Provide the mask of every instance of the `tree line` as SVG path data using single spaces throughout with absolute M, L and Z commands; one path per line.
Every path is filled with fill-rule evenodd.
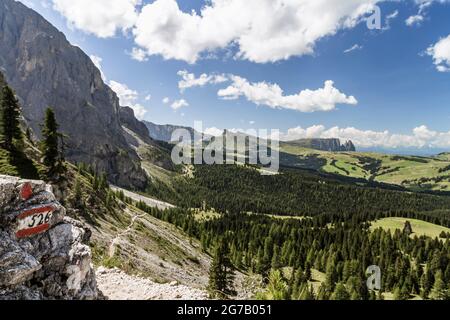
M 12 88 L 6 84 L 1 75 L 0 87 L 1 85 L 0 100 L 0 147 L 8 152 L 11 162 L 18 158 L 24 158 L 24 149 L 27 143 L 33 144 L 30 130 L 26 125 L 24 120 L 19 102 Z M 64 172 L 64 136 L 59 132 L 55 114 L 52 108 L 46 108 L 42 126 L 42 139 L 39 144 L 39 148 L 42 156 L 40 162 L 44 165 L 45 169 L 44 175 L 47 180 L 56 180 L 60 174 Z

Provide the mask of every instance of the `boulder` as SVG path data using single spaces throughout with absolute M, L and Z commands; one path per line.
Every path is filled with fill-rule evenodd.
M 30 299 L 98 299 L 98 293 L 94 271 L 91 261 L 91 250 L 86 244 L 88 240 L 87 232 L 71 219 L 65 216 L 65 209 L 55 198 L 51 186 L 41 181 L 22 180 L 18 178 L 0 175 L 0 300 Z

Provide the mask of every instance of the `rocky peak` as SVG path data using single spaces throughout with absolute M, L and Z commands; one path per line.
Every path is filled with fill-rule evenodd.
M 347 152 L 353 152 L 357 150 L 351 140 L 347 141 L 342 146 L 340 139 L 335 138 L 327 139 L 322 139 L 316 138 L 318 139 L 301 139 L 293 141 L 287 143 L 306 148 L 309 148 L 323 151 L 338 152 L 346 151 Z
M 90 164 L 99 171 L 107 172 L 110 180 L 117 184 L 129 187 L 144 188 L 146 184 L 146 176 L 140 165 L 138 156 L 128 144 L 120 122 L 119 112 L 120 108 L 117 96 L 103 81 L 100 73 L 91 60 L 80 48 L 73 46 L 67 41 L 66 37 L 41 16 L 21 3 L 13 0 L 2 0 L 0 4 L 0 69 L 4 72 L 6 79 L 17 94 L 21 103 L 25 119 L 36 135 L 40 138 L 40 124 L 43 120 L 45 109 L 50 106 L 54 109 L 61 131 L 68 136 L 67 159 L 74 162 L 84 162 Z
M 150 139 L 149 131 L 146 125 L 142 122 L 136 119 L 133 109 L 125 106 L 120 108 L 120 121 L 124 127 L 132 131 L 139 136 L 140 139 L 149 144 L 153 143 L 151 137 Z
M 65 216 L 65 210 L 55 198 L 50 186 L 41 181 L 22 180 L 18 178 L 0 175 L 0 300 L 33 299 L 97 299 L 98 295 L 94 271 L 91 264 L 91 252 L 89 247 L 85 244 L 88 240 L 90 234 L 81 228 L 79 223 Z

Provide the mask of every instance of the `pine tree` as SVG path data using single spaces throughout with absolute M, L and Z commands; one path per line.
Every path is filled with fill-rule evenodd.
M 404 225 L 403 233 L 409 236 L 410 235 L 414 232 L 413 231 L 410 221 L 406 221 Z
M 269 281 L 267 287 L 266 292 L 262 294 L 261 298 L 265 300 L 284 300 L 288 299 L 288 286 L 284 280 L 280 270 L 272 270 L 269 276 Z
M 61 171 L 62 167 L 61 159 L 63 158 L 60 153 L 59 142 L 61 135 L 58 131 L 58 125 L 56 121 L 55 113 L 51 108 L 47 108 L 45 116 L 43 128 L 42 130 L 43 140 L 41 144 L 41 150 L 43 154 L 43 162 L 47 169 L 47 177 L 52 178 Z
M 441 270 L 440 270 L 436 273 L 435 278 L 435 282 L 430 294 L 430 298 L 434 300 L 445 300 L 449 298 L 447 288 L 445 283 L 443 279 L 443 274 Z
M 14 151 L 15 147 L 15 143 L 19 144 L 23 141 L 23 137 L 22 132 L 20 126 L 20 108 L 18 102 L 12 89 L 8 86 L 4 86 L 2 90 L 1 102 L 0 107 L 0 143 L 4 149 L 10 151 Z
M 219 243 L 216 248 L 213 260 L 211 266 L 209 274 L 209 284 L 208 289 L 212 298 L 226 299 L 228 296 L 232 296 L 236 294 L 234 287 L 234 277 L 235 279 L 234 268 L 229 257 L 230 251 L 227 243 L 225 239 L 221 239 Z
M 331 297 L 331 300 L 348 300 L 350 299 L 350 295 L 346 289 L 345 285 L 341 283 L 338 283 Z
M 300 290 L 300 294 L 298 298 L 300 300 L 306 301 L 310 300 L 314 300 L 314 290 L 312 286 L 313 285 L 309 286 L 308 285 L 307 283 L 303 284 Z
M 82 200 L 83 195 L 81 183 L 79 179 L 77 178 L 75 181 L 73 189 L 72 205 L 76 208 L 80 207 Z

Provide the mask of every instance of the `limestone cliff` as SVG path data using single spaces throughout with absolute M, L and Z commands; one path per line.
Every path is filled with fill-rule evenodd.
M 13 0 L 1 0 L 0 5 L 0 69 L 5 75 L 7 81 L 16 92 L 22 105 L 24 117 L 36 135 L 40 137 L 40 124 L 43 120 L 45 109 L 50 106 L 54 109 L 61 131 L 68 136 L 67 160 L 88 163 L 98 170 L 107 172 L 110 180 L 116 184 L 129 187 L 144 188 L 146 184 L 145 174 L 140 165 L 138 156 L 128 144 L 120 122 L 119 112 L 120 108 L 117 96 L 103 81 L 100 73 L 91 60 L 81 49 L 70 44 L 64 35 L 38 14 L 21 3 Z

